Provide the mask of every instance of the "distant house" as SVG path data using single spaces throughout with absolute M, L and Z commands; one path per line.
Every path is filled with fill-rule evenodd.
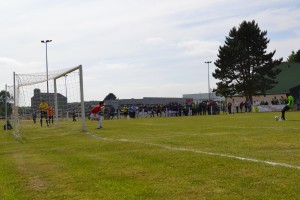
M 31 99 L 31 108 L 34 110 L 38 110 L 38 107 L 42 99 L 43 99 L 50 105 L 54 107 L 54 93 L 41 93 L 40 89 L 34 89 L 34 95 Z M 58 107 L 59 110 L 66 110 L 67 106 L 67 98 L 59 93 L 57 93 L 57 97 Z
M 208 99 L 215 101 L 225 101 L 225 97 L 217 96 L 215 92 L 214 94 L 213 92 L 211 93 L 204 93 L 188 94 L 183 94 L 183 98 L 186 98 L 193 99 L 194 102 L 200 102 L 210 100 Z
M 289 93 L 293 95 L 295 99 L 295 108 L 299 110 L 300 106 L 300 63 L 292 63 L 284 62 L 277 66 L 277 68 L 281 69 L 281 73 L 277 76 L 276 80 L 278 81 L 278 84 L 273 88 L 267 91 L 266 90 L 266 95 L 261 95 L 253 96 L 253 101 L 258 102 L 265 102 L 269 104 L 271 104 L 272 100 L 275 99 L 282 99 L 286 98 L 286 93 Z M 245 96 L 236 95 L 232 97 L 226 97 L 226 102 L 231 102 L 235 100 L 236 101 L 241 102 L 246 100 Z
M 300 63 L 292 63 L 284 62 L 279 65 L 278 68 L 282 70 L 280 74 L 278 75 L 276 79 L 278 82 L 278 84 L 272 89 L 267 91 L 268 94 L 284 94 L 290 92 L 290 88 L 291 89 L 299 85 L 300 85 Z M 300 96 L 298 95 L 297 95 L 298 97 Z
M 112 107 L 116 108 L 121 105 L 153 105 L 160 104 L 179 103 L 185 103 L 187 99 L 188 98 L 181 98 L 163 97 L 144 97 L 141 99 L 133 99 L 135 98 L 130 99 L 126 99 L 110 100 L 106 100 L 105 103 L 107 105 L 114 106 Z

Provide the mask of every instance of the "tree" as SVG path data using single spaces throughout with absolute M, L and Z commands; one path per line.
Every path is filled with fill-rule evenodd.
M 104 99 L 105 100 L 116 100 L 117 98 L 113 93 L 109 93 Z
M 5 116 L 5 104 L 7 101 L 7 113 L 9 116 L 12 112 L 12 108 L 11 103 L 9 103 L 12 99 L 12 98 L 9 92 L 2 90 L 0 93 L 0 114 L 1 116 Z
M 292 51 L 291 55 L 288 56 L 287 61 L 290 62 L 300 62 L 300 50 L 299 50 L 295 53 L 296 52 Z
M 217 84 L 217 89 L 213 89 L 218 95 L 227 96 L 232 96 L 236 94 L 245 96 L 247 100 L 252 100 L 252 96 L 260 94 L 264 94 L 265 96 L 266 91 L 274 87 L 276 83 L 276 77 L 281 71 L 275 67 L 282 62 L 282 58 L 273 61 L 273 57 L 276 51 L 270 53 L 266 53 L 267 46 L 269 41 L 266 37 L 268 31 L 261 31 L 257 24 L 254 20 L 250 22 L 243 21 L 240 25 L 238 29 L 235 27 L 230 30 L 228 37 L 226 37 L 225 45 L 219 47 L 218 58 L 214 63 L 216 67 L 213 77 L 220 80 Z

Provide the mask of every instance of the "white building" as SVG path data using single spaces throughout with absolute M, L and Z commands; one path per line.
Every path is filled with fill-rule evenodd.
M 199 102 L 206 101 L 210 99 L 210 100 L 219 101 L 225 101 L 225 97 L 222 97 L 218 96 L 214 93 L 198 93 L 194 94 L 183 94 L 183 98 L 186 98 L 193 99 L 194 102 Z

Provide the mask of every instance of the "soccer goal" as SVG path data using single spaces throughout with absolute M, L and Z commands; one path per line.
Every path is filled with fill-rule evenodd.
M 79 121 L 81 118 L 82 126 L 82 130 L 86 132 L 85 113 L 83 87 L 82 66 L 80 65 L 73 68 L 56 71 L 30 74 L 18 74 L 14 72 L 14 78 L 13 91 L 9 91 L 13 97 L 13 109 L 12 116 L 14 127 L 14 133 L 15 137 L 20 135 L 23 127 L 30 123 L 34 123 L 38 126 L 47 126 L 46 119 L 43 119 L 42 125 L 40 122 L 40 113 L 39 106 L 42 101 L 46 102 L 49 106 L 53 108 L 53 125 L 60 125 L 64 121 Z M 49 125 L 52 126 L 52 119 L 48 119 Z

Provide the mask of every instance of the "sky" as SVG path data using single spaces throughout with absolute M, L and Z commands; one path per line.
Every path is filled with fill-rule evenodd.
M 267 31 L 267 37 L 270 41 L 268 46 L 267 53 L 276 50 L 275 59 L 280 58 L 286 59 L 291 53 L 300 49 L 300 0 L 226 0 L 211 0 L 207 1 L 195 0 L 50 0 L 0 0 L 0 65 L 1 73 L 0 82 L 1 86 L 0 90 L 5 90 L 5 85 L 13 85 L 13 72 L 18 74 L 29 73 L 46 72 L 46 51 L 45 44 L 40 40 L 53 40 L 47 45 L 48 67 L 49 72 L 83 65 L 84 100 L 103 100 L 110 93 L 115 94 L 117 98 L 121 99 L 151 97 L 181 97 L 185 94 L 208 93 L 208 83 L 211 89 L 215 88 L 218 81 L 211 76 L 215 69 L 214 62 L 218 57 L 218 48 L 224 44 L 225 38 L 233 27 L 238 27 L 242 22 L 255 20 L 261 30 Z M 205 61 L 213 61 L 208 66 Z

